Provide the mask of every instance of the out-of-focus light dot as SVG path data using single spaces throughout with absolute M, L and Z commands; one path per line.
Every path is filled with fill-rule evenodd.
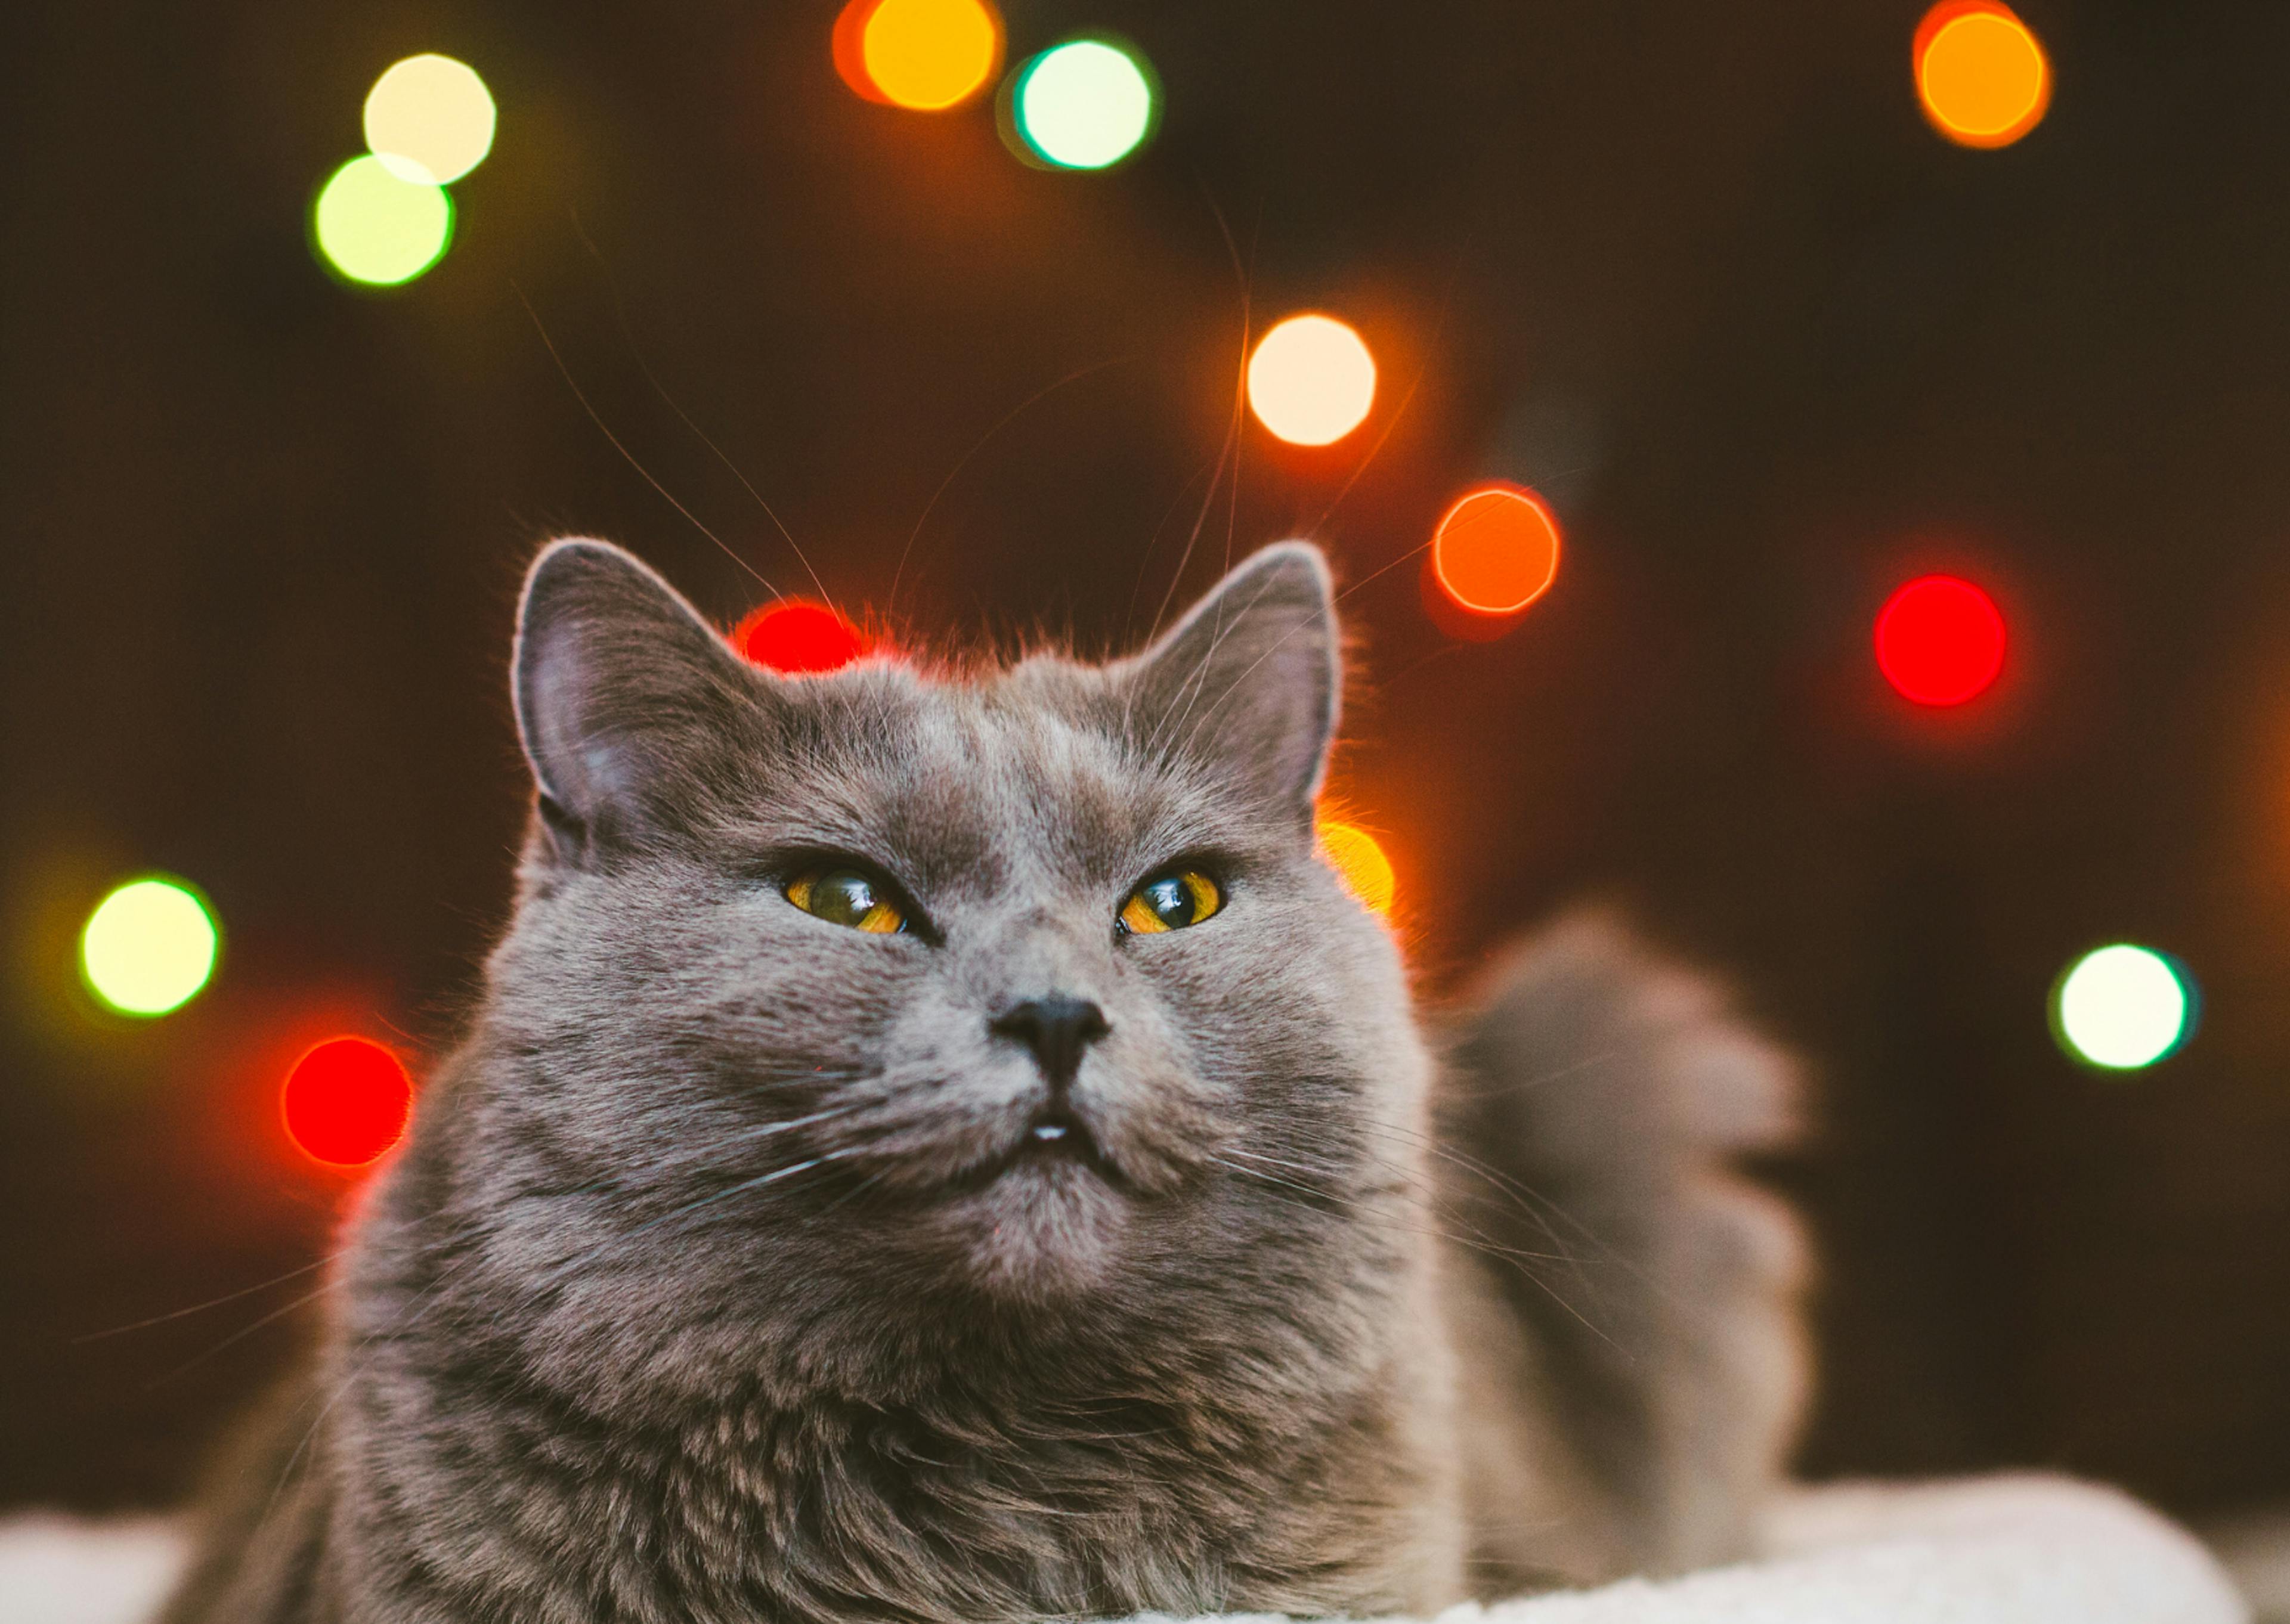
M 337 1166 L 358 1166 L 372 1162 L 396 1145 L 404 1135 L 411 1113 L 412 1088 L 405 1066 L 391 1050 L 363 1037 L 345 1036 L 324 1041 L 305 1052 L 292 1066 L 282 1092 L 282 1113 L 289 1137 L 316 1161 Z
M 2054 995 L 2054 1031 L 2070 1054 L 2097 1067 L 2133 1070 L 2155 1063 L 2179 1048 L 2188 1035 L 2194 1001 L 2189 981 L 2171 959 L 2151 949 L 2130 944 L 2114 944 L 2083 956 L 2061 980 Z
M 494 101 L 480 76 L 468 65 L 442 54 L 426 53 L 400 60 L 384 72 L 374 84 L 364 103 L 364 127 L 370 151 L 399 180 L 442 186 L 465 176 L 488 156 L 494 139 L 497 115 Z
M 1045 163 L 1066 169 L 1100 169 L 1119 161 L 1140 145 L 1150 132 L 1155 114 L 1156 89 L 1141 60 L 1127 50 L 1104 40 L 1083 39 L 1066 43 L 1037 55 L 1021 72 L 1013 94 L 1014 124 L 1026 146 Z
M 1874 626 L 1875 653 L 1881 673 L 1894 689 L 1914 703 L 1933 707 L 1957 706 L 1978 696 L 1996 681 L 2003 668 L 2006 644 L 2006 626 L 2000 612 L 1987 592 L 1960 578 L 1936 574 L 1919 578 L 1902 586 L 1884 604 Z
M 1002 32 L 998 13 L 980 0 L 857 0 L 846 12 L 866 8 L 854 23 L 859 70 L 882 100 L 914 111 L 949 108 L 970 98 L 989 80 L 999 60 Z
M 343 277 L 368 285 L 395 285 L 412 281 L 438 261 L 451 241 L 453 215 L 452 202 L 441 186 L 398 178 L 380 159 L 370 155 L 353 159 L 336 171 L 318 194 L 313 207 L 313 236 L 323 259 Z
M 733 644 L 749 660 L 781 675 L 830 673 L 872 652 L 873 643 L 861 628 L 829 605 L 803 599 L 783 599 L 752 611 L 733 631 Z
M 1966 147 L 1990 148 L 2010 145 L 2032 130 L 2047 110 L 2052 73 L 2045 52 L 2030 28 L 2007 7 L 1992 0 L 1944 0 L 1927 12 L 1918 31 L 1912 52 L 1918 99 L 1930 122 L 1947 138 Z
M 1324 858 L 1362 905 L 1378 915 L 1388 915 L 1396 895 L 1396 877 L 1391 865 L 1377 841 L 1365 830 L 1349 823 L 1323 820 L 1317 826 L 1319 847 Z
M 82 973 L 89 988 L 108 1007 L 124 1014 L 148 1018 L 168 1013 L 192 999 L 211 980 L 220 948 L 220 930 L 206 903 L 188 884 L 171 877 L 152 876 L 124 884 L 108 893 L 91 914 L 80 938 Z
M 1431 571 L 1441 590 L 1458 607 L 1477 616 L 1503 617 L 1520 613 L 1550 588 L 1560 556 L 1560 529 L 1547 505 L 1533 492 L 1508 484 L 1492 484 L 1469 492 L 1447 510 L 1435 532 L 1430 556 Z
M 1365 420 L 1373 401 L 1377 369 L 1365 344 L 1351 326 L 1326 315 L 1307 314 L 1286 318 L 1271 328 L 1258 343 L 1247 366 L 1247 399 L 1258 418 L 1274 436 L 1293 444 L 1325 446 L 1344 437 Z
M 884 0 L 849 0 L 837 15 L 831 35 L 832 62 L 839 77 L 856 94 L 870 101 L 888 105 L 889 99 L 876 86 L 867 70 L 864 53 L 864 36 L 867 23 Z

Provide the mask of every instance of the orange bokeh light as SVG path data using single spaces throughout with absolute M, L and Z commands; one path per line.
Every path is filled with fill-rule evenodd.
M 854 92 L 868 100 L 915 110 L 933 111 L 952 108 L 970 99 L 989 82 L 1000 62 L 1004 36 L 999 14 L 987 0 L 850 0 L 838 16 L 832 36 L 833 60 L 838 75 Z
M 1949 140 L 1971 148 L 1995 148 L 2017 141 L 2042 120 L 2049 103 L 2052 76 L 2047 57 L 2032 30 L 1999 0 L 1942 0 L 1926 13 L 1915 36 L 1911 59 L 1919 101 L 1929 121 Z
M 1326 315 L 1309 313 L 1286 318 L 1268 331 L 1253 351 L 1246 372 L 1247 397 L 1254 414 L 1275 436 L 1293 444 L 1325 446 L 1344 437 L 1364 422 L 1373 403 L 1377 369 L 1365 341 L 1350 325 Z
M 1560 556 L 1560 528 L 1547 505 L 1534 492 L 1512 484 L 1497 482 L 1477 487 L 1459 499 L 1441 519 L 1432 542 L 1429 564 L 1438 588 L 1457 607 L 1476 616 L 1503 618 L 1519 614 L 1547 592 L 1555 580 Z
M 1396 877 L 1393 868 L 1378 842 L 1357 825 L 1324 819 L 1316 825 L 1321 855 L 1363 906 L 1380 916 L 1389 914 L 1396 894 Z

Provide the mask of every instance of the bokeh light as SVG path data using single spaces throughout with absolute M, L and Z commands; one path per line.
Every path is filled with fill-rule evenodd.
M 172 876 L 153 876 L 122 884 L 108 894 L 90 915 L 80 937 L 82 975 L 92 992 L 113 1011 L 133 1016 L 156 1017 L 180 1008 L 204 988 L 212 977 L 220 948 L 220 931 L 212 911 L 195 888 Z
M 1973 583 L 1953 576 L 1935 574 L 1918 578 L 1900 588 L 1882 606 L 1874 626 L 1875 659 L 1888 684 L 1913 703 L 1933 707 L 1954 706 L 1972 700 L 1992 685 L 2003 668 L 2007 635 L 2002 614 L 1988 594 Z
M 762 606 L 749 613 L 734 630 L 733 643 L 749 660 L 784 676 L 818 674 L 838 669 L 872 652 L 873 644 L 864 631 L 829 605 L 805 599 L 789 598 Z
M 1396 895 L 1396 877 L 1391 864 L 1377 841 L 1365 830 L 1351 823 L 1323 819 L 1317 827 L 1320 852 L 1354 896 L 1370 910 L 1381 916 L 1389 914 Z
M 1944 0 L 1928 11 L 1916 35 L 1912 57 L 1918 95 L 1927 118 L 1947 139 L 1969 148 L 1992 148 L 2012 144 L 2037 126 L 2048 107 L 2052 75 L 2046 53 L 2031 29 L 2007 7 L 1992 0 Z
M 341 1036 L 322 1042 L 302 1054 L 291 1069 L 282 1092 L 282 1114 L 289 1138 L 312 1159 L 335 1166 L 361 1166 L 380 1157 L 402 1139 L 411 1114 L 412 1086 L 405 1065 L 389 1048 L 360 1036 Z
M 402 60 L 385 71 L 373 84 L 364 107 L 364 128 L 370 151 L 396 178 L 412 182 L 442 186 L 465 176 L 488 156 L 494 140 L 497 114 L 492 98 L 480 76 L 467 64 L 441 54 L 427 53 Z
M 1094 170 L 1112 165 L 1133 152 L 1150 134 L 1157 114 L 1157 91 L 1149 69 L 1134 52 L 1106 39 L 1077 39 L 1036 55 L 1018 74 L 1012 97 L 1012 116 L 1016 132 L 1029 152 L 1045 164 L 1061 168 Z
M 2061 980 L 2054 994 L 2054 1032 L 2071 1057 L 2108 1069 L 2135 1069 L 2156 1063 L 2181 1047 L 2190 1033 L 2196 1002 L 2190 981 L 2171 958 L 2145 947 L 2119 943 L 2094 950 L 2079 958 Z
M 1533 492 L 1505 483 L 1491 483 L 1467 492 L 1448 509 L 1436 530 L 1429 555 L 1430 574 L 1451 604 L 1477 617 L 1506 617 L 1519 614 L 1548 591 L 1554 581 L 1560 557 L 1560 528 L 1547 505 Z
M 851 0 L 838 18 L 834 37 L 835 62 L 843 79 L 863 97 L 914 110 L 941 110 L 968 100 L 990 80 L 1001 59 L 1002 25 L 997 12 L 982 0 Z
M 1366 346 L 1354 328 L 1333 317 L 1316 313 L 1292 316 L 1273 326 L 1258 343 L 1247 366 L 1247 400 L 1260 420 L 1277 438 L 1309 447 L 1330 444 L 1349 434 L 1367 418 L 1374 396 L 1377 368 Z
M 831 35 L 831 54 L 837 73 L 849 89 L 863 99 L 888 106 L 890 100 L 874 84 L 866 68 L 864 55 L 865 27 L 883 0 L 849 0 L 837 15 Z
M 313 204 L 312 234 L 323 260 L 341 276 L 363 285 L 388 286 L 408 283 L 436 263 L 450 244 L 454 214 L 449 196 L 440 186 L 398 178 L 380 159 L 369 154 L 344 164 L 324 184 Z

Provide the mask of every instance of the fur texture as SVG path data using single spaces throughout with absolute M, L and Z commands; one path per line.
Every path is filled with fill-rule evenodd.
M 1796 1382 L 1788 1226 L 1721 1179 L 1718 1158 L 1778 1129 L 1782 1071 L 1676 972 L 1652 972 L 1605 926 L 1574 924 L 1502 970 L 1454 1032 L 1446 1098 L 1392 940 L 1315 857 L 1311 811 L 1338 718 L 1339 642 L 1325 564 L 1294 543 L 1260 552 L 1152 649 L 1102 668 L 1051 655 L 956 676 L 883 658 L 820 678 L 777 678 L 743 663 L 663 581 L 615 548 L 571 540 L 535 563 L 521 613 L 514 695 L 539 794 L 517 907 L 468 1041 L 428 1084 L 412 1139 L 354 1219 L 320 1357 L 220 1475 L 204 1552 L 169 1615 L 177 1624 L 1012 1620 L 1141 1612 L 1429 1612 L 1468 1593 L 1738 1555 L 1787 1433 Z M 860 865 L 908 911 L 907 932 L 871 935 L 804 912 L 789 882 L 831 865 Z M 1177 863 L 1213 875 L 1224 907 L 1188 929 L 1132 935 L 1115 922 L 1132 889 Z M 1013 1020 L 1056 1001 L 1096 1011 L 1070 1066 Z

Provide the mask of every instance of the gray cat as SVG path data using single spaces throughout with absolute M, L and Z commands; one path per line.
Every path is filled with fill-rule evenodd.
M 652 571 L 605 543 L 549 547 L 530 572 L 514 660 L 515 708 L 540 792 L 515 910 L 467 1042 L 431 1079 L 411 1140 L 352 1219 L 320 1356 L 220 1476 L 204 1553 L 167 1617 L 176 1624 L 793 1624 L 811 1620 L 973 1621 L 1228 1610 L 1369 1615 L 1742 1556 L 1794 1423 L 1801 1383 L 1796 1228 L 1724 1164 L 1788 1128 L 1787 1068 L 1687 977 L 1650 963 L 1601 917 L 1579 916 L 1504 956 L 1442 1037 L 1419 1026 L 1397 942 L 1314 854 L 1314 804 L 1337 724 L 1341 660 L 1326 567 L 1307 545 L 1260 551 L 1144 653 L 1100 667 L 1041 652 L 1006 668 L 950 673 L 890 658 L 801 678 L 750 667 Z

